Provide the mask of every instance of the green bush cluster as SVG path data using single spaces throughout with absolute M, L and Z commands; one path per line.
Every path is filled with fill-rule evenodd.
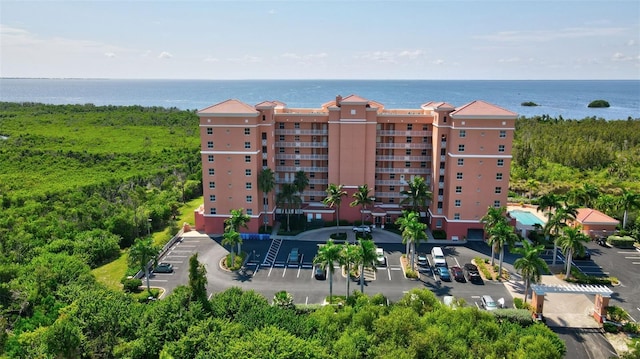
M 620 236 L 612 235 L 607 238 L 607 244 L 611 245 L 618 248 L 623 248 L 630 249 L 634 248 L 634 245 L 636 241 L 635 239 L 629 236 Z
M 432 231 L 432 232 L 434 239 L 438 239 L 439 240 L 443 239 L 447 239 L 446 232 L 447 231 L 436 229 Z
M 123 288 L 125 292 L 131 293 L 135 293 L 139 291 L 139 289 L 142 285 L 142 280 L 138 278 L 134 278 L 126 277 L 121 280 L 122 285 L 123 283 Z
M 491 273 L 487 268 L 486 266 L 489 262 L 489 260 L 478 256 L 474 258 L 474 263 L 475 261 L 476 265 L 480 271 L 487 280 L 492 280 L 494 279 Z
M 509 321 L 518 324 L 522 326 L 527 326 L 533 324 L 534 320 L 533 322 L 531 311 L 524 309 L 514 309 L 509 308 L 505 309 L 498 309 L 490 312 L 500 321 Z

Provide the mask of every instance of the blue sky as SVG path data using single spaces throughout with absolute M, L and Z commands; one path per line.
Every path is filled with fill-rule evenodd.
M 590 1 L 586 0 L 534 1 L 279 1 L 27 1 L 3 0 L 0 4 L 0 77 L 138 78 L 187 79 L 640 79 L 640 2 L 635 0 Z

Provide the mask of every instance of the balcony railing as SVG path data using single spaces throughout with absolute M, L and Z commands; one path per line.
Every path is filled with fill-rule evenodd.
M 276 129 L 275 131 L 275 135 L 328 135 L 328 130 L 326 129 Z
M 310 166 L 306 167 L 302 166 L 276 166 L 276 171 L 279 172 L 296 172 L 301 170 L 307 172 L 326 172 L 328 171 L 328 167 L 314 167 Z
M 421 162 L 430 161 L 431 157 L 432 156 L 393 156 L 383 155 L 379 155 L 375 157 L 377 161 L 402 161 Z
M 325 142 L 276 142 L 274 147 L 284 147 L 289 148 L 293 147 L 308 148 L 327 148 L 329 143 Z
M 381 149 L 386 149 L 384 148 L 393 149 L 431 149 L 432 147 L 430 143 L 424 143 L 426 142 L 418 143 L 387 143 L 380 142 L 376 143 L 376 148 Z
M 276 157 L 276 160 L 282 159 L 287 160 L 293 160 L 297 159 L 304 160 L 328 160 L 328 155 L 326 154 L 276 154 L 275 159 Z
M 427 168 L 376 168 L 375 171 L 377 173 L 392 173 L 411 174 L 415 174 L 426 175 L 430 174 L 430 170 Z
M 375 135 L 382 136 L 412 136 L 425 137 L 432 136 L 432 131 L 414 130 L 377 130 Z

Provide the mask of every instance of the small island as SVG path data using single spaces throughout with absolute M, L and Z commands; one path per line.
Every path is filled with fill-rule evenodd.
M 522 101 L 521 106 L 525 106 L 530 107 L 538 106 L 538 104 L 534 102 L 528 101 L 527 102 L 523 102 Z
M 595 100 L 588 104 L 589 109 L 590 108 L 606 108 L 610 107 L 610 105 L 607 101 L 603 100 Z

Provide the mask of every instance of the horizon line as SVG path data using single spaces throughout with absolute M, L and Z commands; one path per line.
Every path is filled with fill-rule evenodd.
M 623 79 L 619 78 L 603 79 L 574 79 L 570 78 L 562 79 L 474 79 L 414 79 L 392 78 L 300 78 L 246 78 L 224 79 L 180 78 L 140 78 L 98 77 L 28 77 L 6 76 L 0 76 L 0 79 L 35 80 L 124 80 L 147 81 L 154 81 L 158 80 L 163 81 L 640 81 L 640 79 Z

